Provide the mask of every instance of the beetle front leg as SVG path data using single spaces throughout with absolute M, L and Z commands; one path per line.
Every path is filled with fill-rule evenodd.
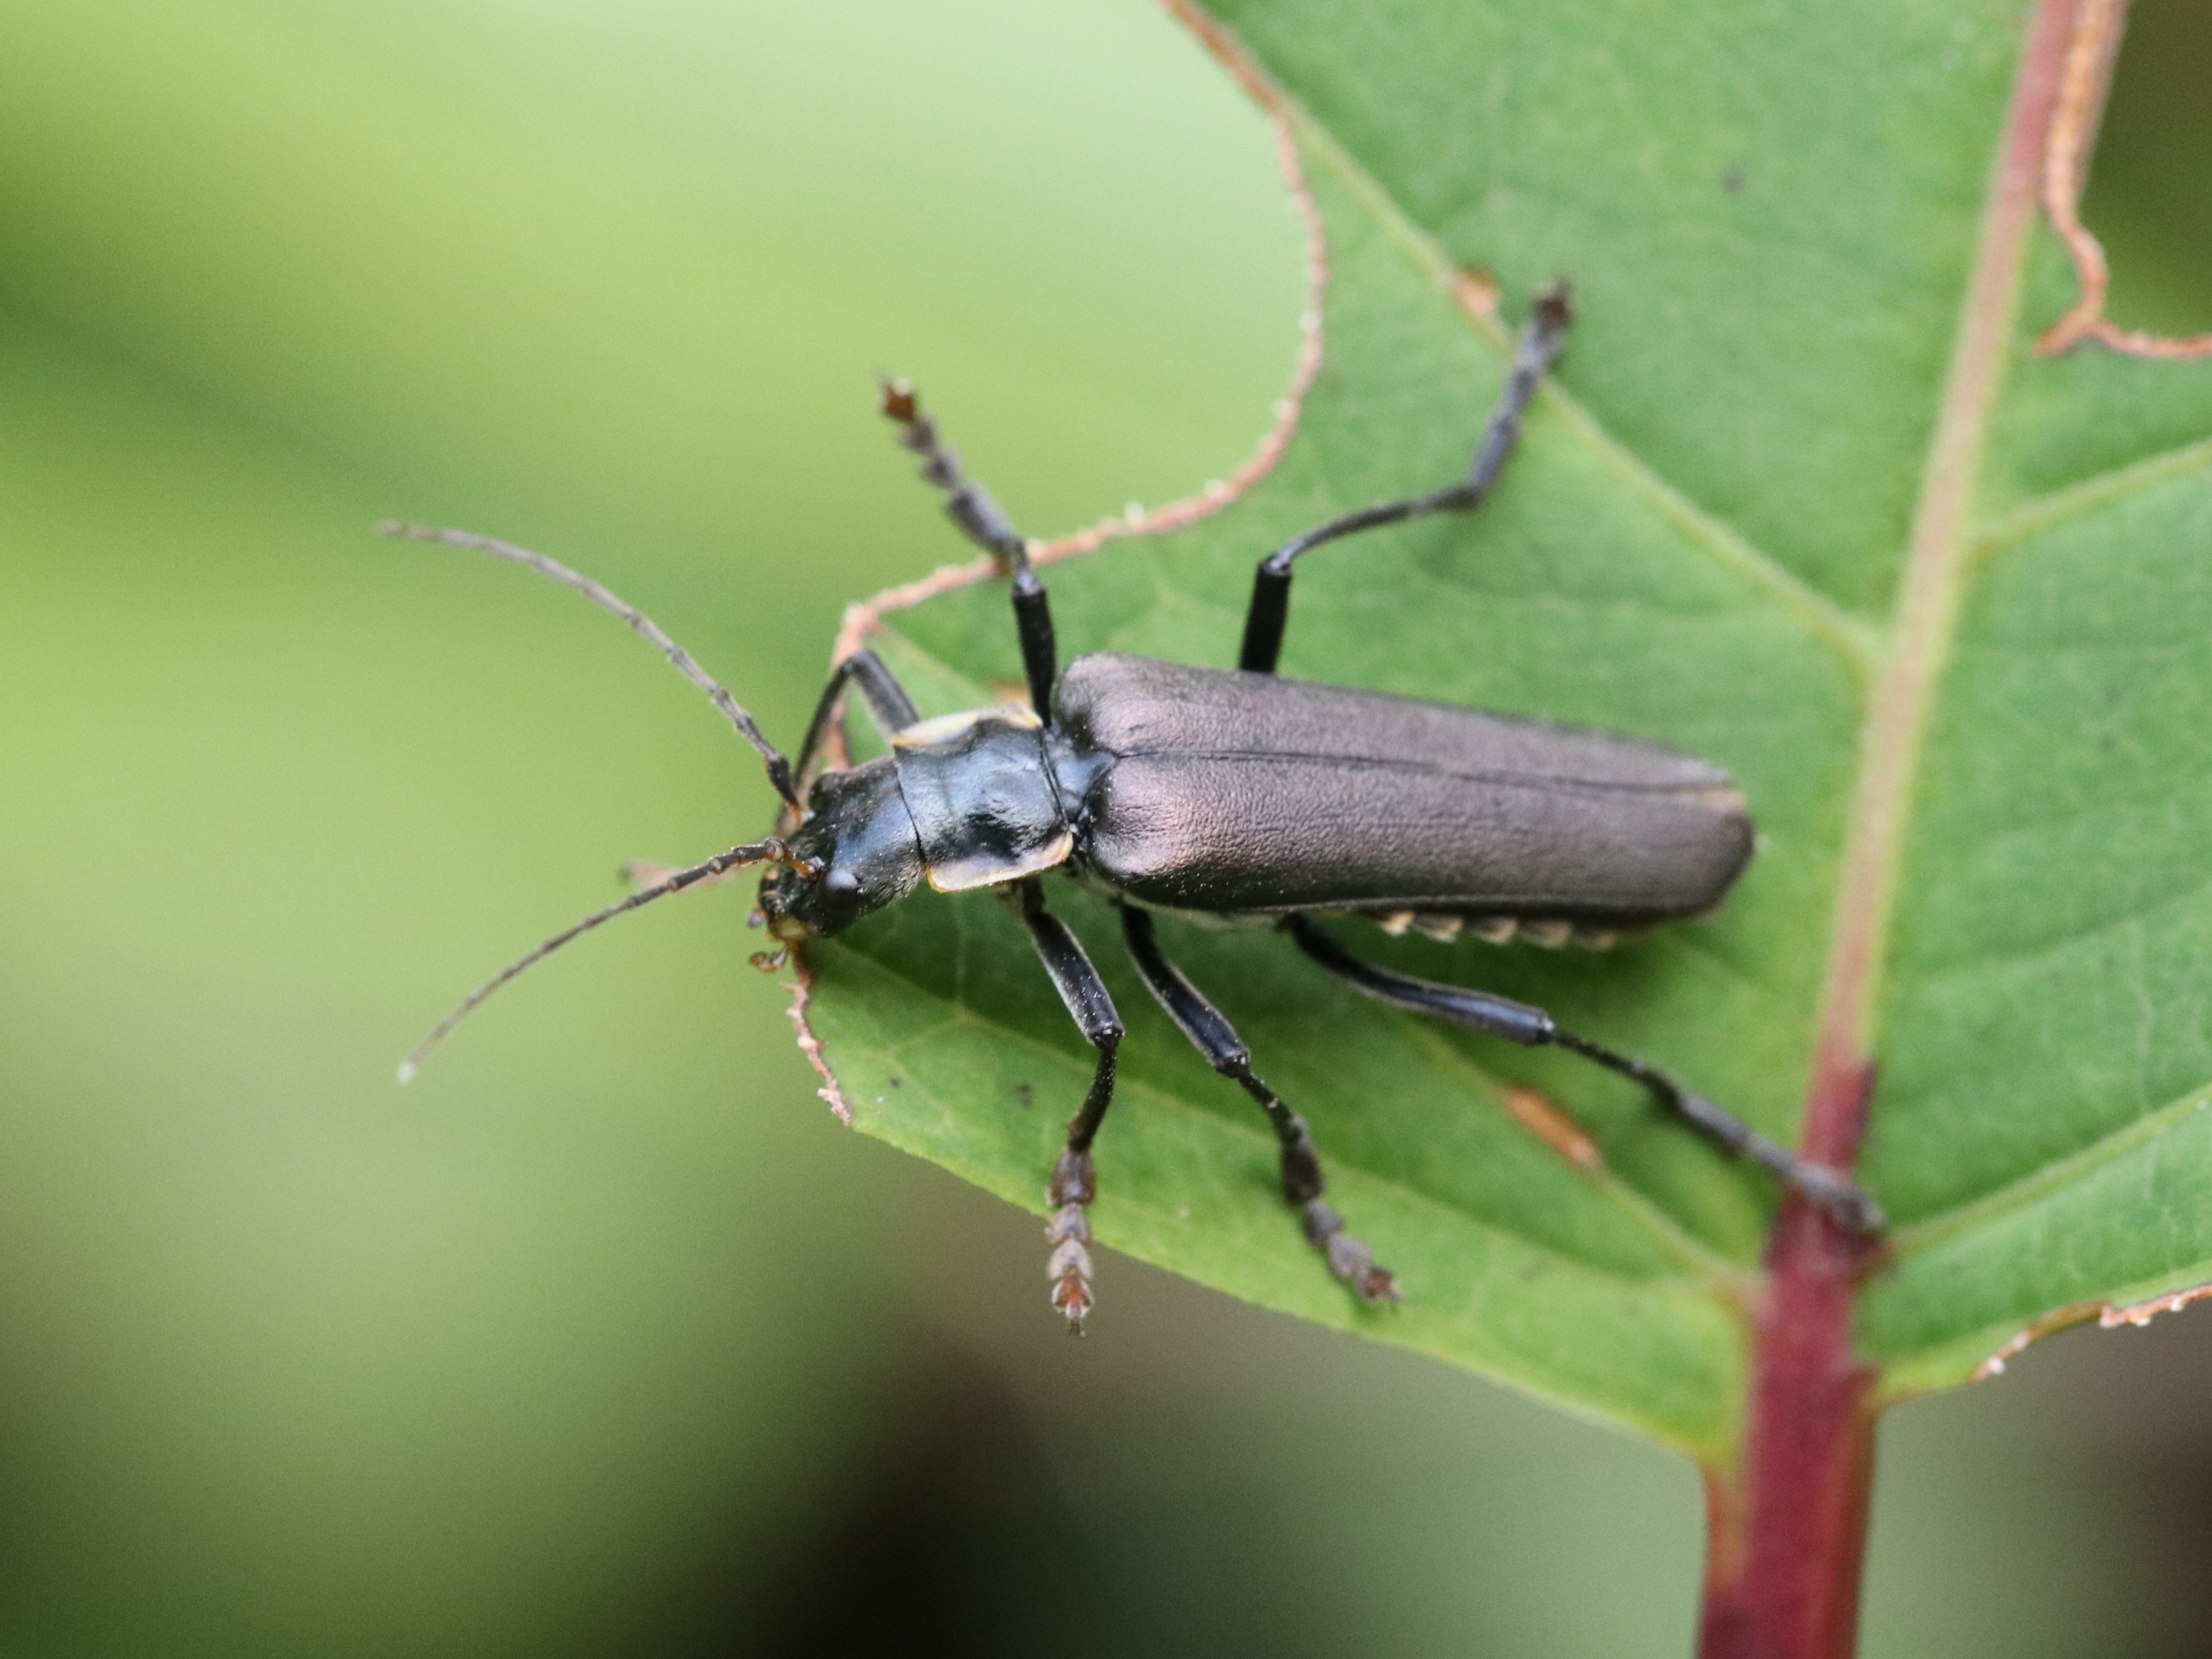
M 1359 958 L 1304 917 L 1291 917 L 1284 926 L 1307 957 L 1358 992 L 1387 1003 L 1527 1046 L 1557 1045 L 1643 1085 L 1657 1103 L 1730 1154 L 1753 1160 L 1799 1192 L 1844 1228 L 1862 1235 L 1876 1236 L 1887 1225 L 1879 1205 L 1844 1173 L 1799 1158 L 1658 1068 L 1561 1027 L 1545 1011 L 1498 995 L 1398 974 Z
M 875 723 L 886 740 L 919 719 L 918 712 L 897 678 L 872 651 L 863 647 L 838 662 L 821 696 L 800 749 L 794 775 L 802 791 L 827 745 L 848 684 L 858 684 Z
M 1322 544 L 1364 531 L 1440 513 L 1470 511 L 1488 496 L 1518 438 L 1527 408 L 1544 373 L 1563 348 L 1572 313 L 1564 281 L 1536 295 L 1533 317 L 1520 335 L 1504 386 L 1489 417 L 1466 477 L 1437 490 L 1359 509 L 1304 532 L 1267 556 L 1256 568 L 1239 655 L 1240 669 L 1271 674 L 1275 672 L 1286 627 L 1294 561 Z
M 1249 1051 L 1231 1024 L 1159 951 L 1151 914 L 1134 906 L 1122 905 L 1125 937 L 1133 959 L 1154 998 L 1218 1073 L 1239 1084 L 1265 1111 L 1276 1131 L 1280 1146 L 1282 1188 L 1285 1200 L 1301 1211 L 1306 1239 L 1322 1253 L 1334 1274 L 1350 1283 L 1367 1303 L 1401 1300 L 1394 1275 L 1374 1262 L 1370 1247 L 1346 1231 L 1342 1219 L 1322 1196 L 1326 1184 L 1307 1123 L 1251 1071 Z
M 1052 722 L 1051 694 L 1056 677 L 1056 645 L 1047 589 L 1032 568 L 1026 543 L 986 489 L 964 475 L 958 453 L 942 441 L 933 422 L 922 410 L 915 389 L 907 381 L 886 379 L 882 384 L 882 412 L 900 425 L 900 444 L 921 459 L 921 476 L 945 493 L 947 515 L 967 537 L 990 555 L 1012 579 L 1012 598 L 1025 676 L 1035 712 L 1048 726 Z
M 1046 1234 L 1054 1249 L 1047 1271 L 1054 1282 L 1051 1301 L 1078 1332 L 1096 1303 L 1091 1286 L 1092 1267 L 1087 1249 L 1091 1236 L 1086 1212 L 1097 1190 L 1091 1148 L 1112 1098 L 1117 1048 L 1124 1030 L 1108 990 L 1076 936 L 1046 908 L 1040 884 L 1031 878 L 1016 884 L 1007 893 L 1008 902 L 1028 927 L 1035 946 L 1066 1007 L 1085 1036 L 1099 1052 L 1092 1084 L 1068 1129 L 1066 1149 L 1057 1161 L 1048 1188 L 1048 1200 L 1054 1208 Z

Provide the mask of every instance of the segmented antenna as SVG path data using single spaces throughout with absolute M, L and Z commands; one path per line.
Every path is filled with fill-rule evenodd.
M 793 857 L 781 840 L 771 836 L 761 842 L 739 844 L 699 864 L 680 871 L 592 915 L 544 941 L 469 994 L 399 1065 L 397 1079 L 402 1085 L 412 1080 L 428 1055 L 473 1011 L 520 973 L 582 934 L 617 916 L 714 876 L 745 865 L 775 861 L 806 874 L 819 873 L 811 861 Z
M 648 617 L 600 584 L 550 557 L 512 544 L 458 529 L 430 527 L 386 520 L 377 526 L 380 533 L 397 538 L 437 543 L 473 550 L 531 568 L 574 590 L 619 618 L 661 652 L 686 678 L 707 694 L 738 732 L 763 757 L 771 785 L 793 811 L 804 814 L 787 760 L 768 739 L 752 718 L 726 690 L 703 671 L 694 658 Z

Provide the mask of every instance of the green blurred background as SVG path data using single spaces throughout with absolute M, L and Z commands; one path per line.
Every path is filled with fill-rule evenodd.
M 532 976 L 401 1093 L 392 1063 L 459 994 L 518 949 L 613 895 L 619 861 L 697 858 L 767 823 L 759 770 L 702 701 L 606 617 L 488 560 L 374 538 L 380 515 L 471 525 L 568 557 L 651 610 L 783 735 L 805 717 L 844 602 L 963 554 L 872 413 L 872 371 L 912 374 L 1022 524 L 1045 533 L 1186 493 L 1247 455 L 1289 376 L 1303 258 L 1262 125 L 1221 73 L 1144 0 L 826 0 L 802 8 L 663 0 L 0 0 L 0 1652 L 11 1656 L 968 1652 L 1662 1656 L 1688 1650 L 1702 1540 L 1693 1472 L 1666 1455 L 1417 1360 L 1306 1330 L 1113 1260 L 1091 1339 L 1068 1342 L 1047 1309 L 1034 1222 L 836 1126 L 792 1044 L 781 990 L 745 967 L 744 891 L 729 887 L 632 919 Z M 2142 1332 L 2057 1338 L 1994 1385 L 1900 1409 L 1884 1426 L 1864 1644 L 1872 1656 L 2186 1655 L 2212 1648 L 2194 1577 L 2212 1542 L 2212 1318 L 2185 1315 Z M 2088 215 L 2112 246 L 2123 322 L 2212 327 L 2209 17 L 2187 0 L 2142 0 Z

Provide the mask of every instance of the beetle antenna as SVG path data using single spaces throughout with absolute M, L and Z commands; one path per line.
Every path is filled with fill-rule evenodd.
M 592 914 L 539 945 L 469 994 L 399 1065 L 397 1079 L 402 1085 L 412 1080 L 428 1055 L 472 1012 L 522 972 L 582 934 L 621 915 L 722 873 L 748 865 L 775 861 L 805 874 L 818 873 L 817 865 L 792 854 L 782 840 L 772 836 L 760 842 L 739 844 L 699 864 L 678 872 Z
M 771 786 L 794 812 L 803 812 L 788 761 L 767 738 L 755 720 L 725 688 L 706 673 L 693 657 L 648 617 L 602 585 L 551 558 L 510 543 L 457 529 L 425 526 L 386 520 L 376 526 L 380 533 L 396 538 L 436 543 L 477 550 L 531 568 L 579 592 L 596 605 L 615 615 L 659 650 L 691 683 L 707 694 L 741 736 L 763 756 Z

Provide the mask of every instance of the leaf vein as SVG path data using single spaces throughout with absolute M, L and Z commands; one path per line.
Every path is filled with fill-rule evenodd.
M 2097 939 L 2141 924 L 2170 909 L 2183 908 L 2203 898 L 2212 889 L 2212 875 L 2121 915 L 2098 920 L 2063 934 L 2017 948 L 1985 951 L 1967 961 L 1942 963 L 1898 974 L 1899 981 L 1925 986 L 1999 967 L 2013 968 L 2054 957 Z
M 2175 1100 L 1996 1189 L 1927 1218 L 1894 1228 L 1890 1237 L 1893 1250 L 1900 1260 L 1979 1225 L 2015 1212 L 2055 1193 L 2174 1128 L 2200 1111 L 2212 1109 L 2212 1079 L 2196 1085 Z
M 1984 527 L 1977 538 L 1973 556 L 1978 564 L 2005 548 L 2054 525 L 2147 488 L 2212 467 L 2212 439 L 2206 439 L 2113 469 L 2024 502 Z

